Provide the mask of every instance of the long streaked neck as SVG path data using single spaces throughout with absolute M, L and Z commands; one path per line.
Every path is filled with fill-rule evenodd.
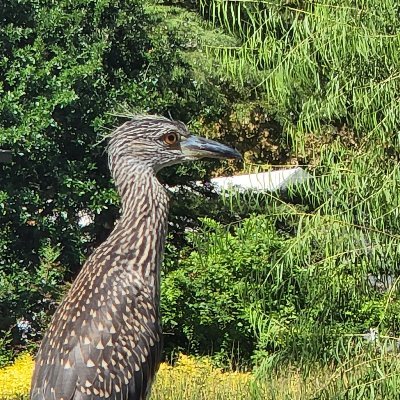
M 114 238 L 119 244 L 119 252 L 127 261 L 127 271 L 130 278 L 135 279 L 146 286 L 151 292 L 157 304 L 160 293 L 160 267 L 162 259 L 167 228 L 168 198 L 166 191 L 157 179 L 153 170 L 149 167 L 138 164 L 123 165 L 115 172 L 114 177 L 122 202 L 122 215 L 113 233 Z

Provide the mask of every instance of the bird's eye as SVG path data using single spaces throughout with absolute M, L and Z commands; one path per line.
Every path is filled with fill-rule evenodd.
M 168 145 L 173 145 L 180 141 L 180 136 L 178 133 L 174 132 L 170 132 L 164 135 L 163 134 L 163 139 L 164 143 Z

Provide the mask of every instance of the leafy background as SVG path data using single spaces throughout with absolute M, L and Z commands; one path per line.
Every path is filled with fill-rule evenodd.
M 244 153 L 244 164 L 199 163 L 165 170 L 159 178 L 174 189 L 169 237 L 163 272 L 163 309 L 167 357 L 179 350 L 199 354 L 212 354 L 220 364 L 253 365 L 264 375 L 276 367 L 291 364 L 306 369 L 314 365 L 342 365 L 350 361 L 365 363 L 363 351 L 369 347 L 362 335 L 373 327 L 381 333 L 377 353 L 382 354 L 397 347 L 399 331 L 398 272 L 399 250 L 399 126 L 400 116 L 399 5 L 393 0 L 299 2 L 267 1 L 58 1 L 11 1 L 0 4 L 0 54 L 0 148 L 13 150 L 13 165 L 0 165 L 0 329 L 3 333 L 0 349 L 0 360 L 5 363 L 22 348 L 34 349 L 56 305 L 89 253 L 106 238 L 118 216 L 118 199 L 109 176 L 102 137 L 129 113 L 148 112 L 169 115 L 188 123 L 193 132 L 230 143 Z M 201 189 L 191 182 L 208 180 L 211 176 L 301 165 L 313 176 L 308 182 L 285 193 L 233 193 L 218 197 L 208 184 Z M 378 382 L 383 397 L 398 381 L 353 373 L 354 386 L 371 389 Z M 379 371 L 392 378 L 397 364 L 379 360 Z M 83 228 L 78 225 L 83 212 L 93 217 L 93 223 Z M 21 329 L 26 321 L 31 329 Z

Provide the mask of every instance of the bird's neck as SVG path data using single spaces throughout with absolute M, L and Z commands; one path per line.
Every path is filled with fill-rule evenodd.
M 113 241 L 118 243 L 118 252 L 122 258 L 126 260 L 126 267 L 127 279 L 132 279 L 146 286 L 151 292 L 158 304 L 160 292 L 160 267 L 162 260 L 167 229 L 168 197 L 166 191 L 157 179 L 153 170 L 142 166 L 128 165 L 124 173 L 114 176 L 122 202 L 122 214 L 113 233 Z

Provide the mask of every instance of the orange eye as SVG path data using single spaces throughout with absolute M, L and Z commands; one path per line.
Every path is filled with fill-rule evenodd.
M 179 134 L 175 132 L 171 132 L 169 133 L 168 133 L 163 136 L 163 140 L 165 144 L 169 145 L 173 145 L 179 142 L 180 138 Z

